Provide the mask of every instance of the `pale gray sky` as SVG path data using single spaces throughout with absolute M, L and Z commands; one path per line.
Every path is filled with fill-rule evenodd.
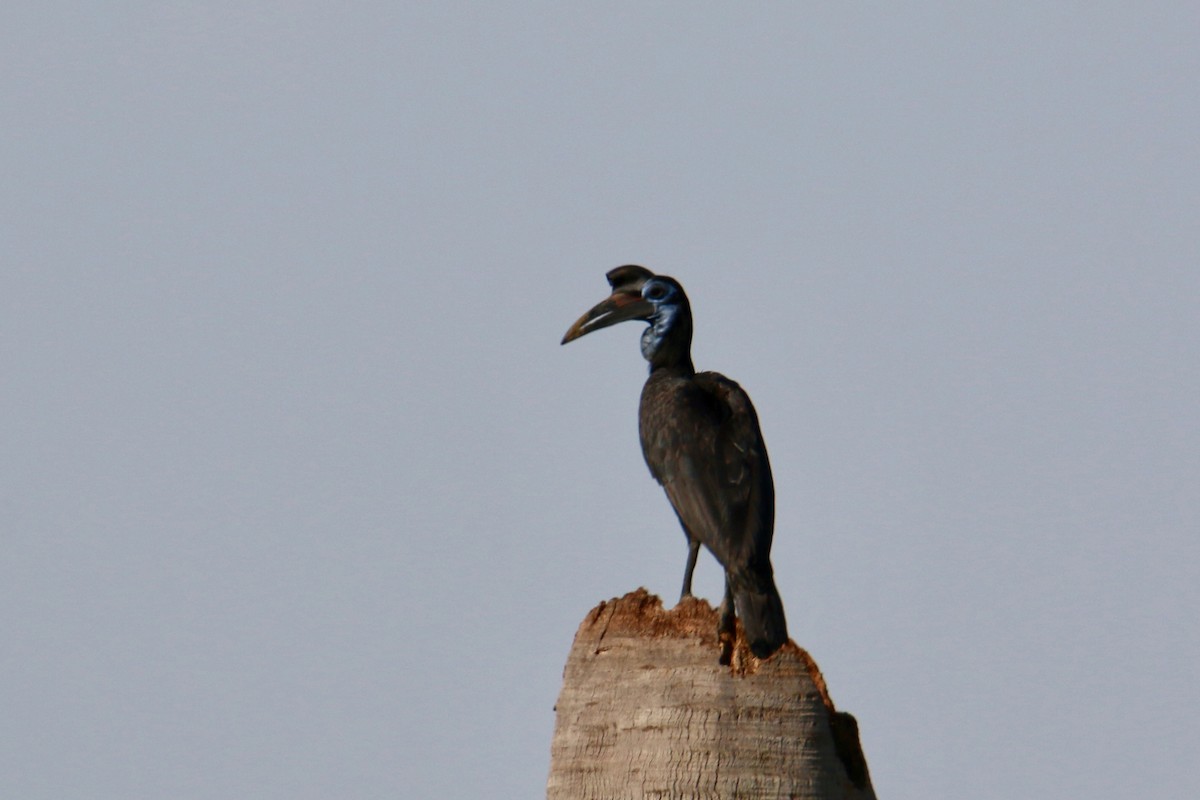
M 636 409 L 644 368 L 632 323 L 559 347 L 566 326 L 606 293 L 605 270 L 634 261 L 682 280 L 696 310 L 695 362 L 739 380 L 755 400 L 770 450 L 779 498 L 774 563 L 793 635 L 821 664 L 837 704 L 857 715 L 877 790 L 882 798 L 1200 796 L 1200 494 L 1200 157 L 1200 11 L 1195 3 L 853 5 L 589 4 L 54 3 L 15 3 L 0 10 L 0 199 L 0 514 L 0 796 L 13 799 L 541 797 L 562 665 L 577 624 L 596 602 L 643 585 L 674 602 L 685 558 L 684 538 L 638 452 Z M 696 589 L 719 600 L 720 575 L 705 556 Z

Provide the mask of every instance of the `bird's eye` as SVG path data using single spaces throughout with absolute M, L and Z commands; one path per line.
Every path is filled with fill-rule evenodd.
M 658 283 L 652 283 L 645 288 L 645 297 L 649 300 L 662 300 L 668 295 L 669 291 L 667 287 Z

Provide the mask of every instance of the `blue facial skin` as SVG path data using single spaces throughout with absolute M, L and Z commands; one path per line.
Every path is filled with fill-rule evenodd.
M 654 306 L 654 313 L 648 321 L 649 325 L 644 331 L 641 338 L 641 352 L 647 361 L 653 362 L 654 356 L 663 342 L 681 309 L 677 299 L 677 290 L 671 284 L 652 278 L 642 287 L 642 297 Z

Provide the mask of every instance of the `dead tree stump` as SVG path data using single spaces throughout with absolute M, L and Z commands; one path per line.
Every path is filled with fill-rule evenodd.
M 765 662 L 752 656 L 740 629 L 730 667 L 718 664 L 717 614 L 705 601 L 692 599 L 665 611 L 659 598 L 642 589 L 600 604 L 587 615 L 576 635 L 564 671 L 564 683 L 557 702 L 547 800 L 702 799 L 875 800 L 854 717 L 835 709 L 815 661 L 791 641 Z

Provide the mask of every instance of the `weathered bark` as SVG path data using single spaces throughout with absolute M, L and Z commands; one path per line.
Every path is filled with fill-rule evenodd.
M 547 794 L 548 800 L 615 800 L 619 798 L 746 798 L 789 798 L 797 800 L 875 800 L 854 717 L 835 710 L 815 661 L 791 641 L 765 662 L 753 657 L 739 628 L 731 666 L 718 664 L 717 614 L 705 601 L 690 599 L 671 610 L 664 610 L 660 599 L 641 589 L 596 606 L 580 625 L 568 658 L 558 702 Z

